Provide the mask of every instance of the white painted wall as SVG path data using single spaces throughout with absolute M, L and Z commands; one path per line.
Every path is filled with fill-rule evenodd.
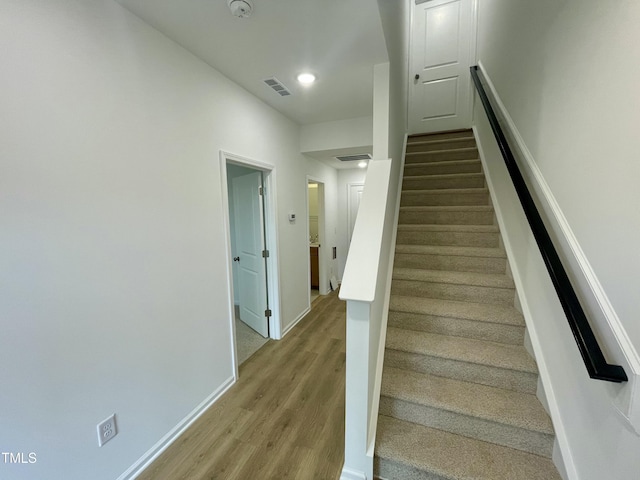
M 640 175 L 640 164 L 636 161 L 637 127 L 640 122 L 639 68 L 628 48 L 640 39 L 635 22 L 640 16 L 640 4 L 629 0 L 614 2 L 579 1 L 526 3 L 503 0 L 483 0 L 479 1 L 478 58 L 493 83 L 522 141 L 526 175 L 536 191 L 542 192 L 541 181 L 548 185 L 547 197 L 540 202 L 571 269 L 597 334 L 601 338 L 610 361 L 629 365 L 607 326 L 607 320 L 616 317 L 633 350 L 640 348 L 640 325 L 638 321 L 634 279 L 640 266 L 637 246 L 640 241 L 640 194 L 634 182 Z M 489 176 L 494 185 L 498 211 L 502 212 L 507 243 L 511 245 L 515 276 L 522 285 L 523 305 L 535 322 L 530 331 L 538 359 L 569 478 L 585 480 L 608 478 L 635 480 L 640 470 L 640 439 L 617 409 L 619 398 L 627 394 L 632 385 L 619 386 L 589 379 L 537 252 L 508 188 L 488 126 L 476 103 L 475 120 Z M 608 317 L 595 299 L 571 249 L 569 237 L 562 237 L 549 200 L 558 202 L 556 212 L 565 217 L 569 231 L 575 236 L 574 244 L 584 252 L 584 259 L 613 307 Z M 541 174 L 537 181 L 533 175 L 536 170 Z
M 640 122 L 640 94 L 637 87 L 640 76 L 640 65 L 629 52 L 629 46 L 640 42 L 640 32 L 635 26 L 640 14 L 640 3 L 630 0 L 604 4 L 594 0 L 557 2 L 550 0 L 526 4 L 504 0 L 484 0 L 480 2 L 479 58 L 491 77 L 504 103 L 553 193 L 634 343 L 640 346 L 640 324 L 637 320 L 636 288 L 632 280 L 640 269 L 640 256 L 636 253 L 640 240 L 640 193 L 635 180 L 640 177 L 640 164 L 637 160 L 637 126 Z
M 300 138 L 300 148 L 303 153 L 337 150 L 348 148 L 363 147 L 366 151 L 371 148 L 373 143 L 372 116 L 367 116 L 335 121 L 304 125 L 301 127 Z
M 0 404 L 0 447 L 3 452 L 36 452 L 37 464 L 12 466 L 0 463 L 0 477 L 14 480 L 50 478 L 113 480 L 138 460 L 163 437 L 232 380 L 230 313 L 219 157 L 220 149 L 275 165 L 277 193 L 283 329 L 307 309 L 308 252 L 306 222 L 288 223 L 287 214 L 305 204 L 307 171 L 316 165 L 299 154 L 300 128 L 110 0 L 3 0 L 0 18 L 0 111 L 0 196 L 0 320 L 0 365 L 4 366 Z M 96 424 L 115 411 L 121 433 L 102 448 L 97 447 Z
M 388 157 L 397 161 L 401 158 L 404 152 L 404 141 L 407 130 L 408 69 L 409 53 L 409 39 L 411 0 L 378 0 L 378 6 L 385 37 L 390 64 L 389 89 L 389 124 Z M 399 167 L 401 163 L 397 162 L 395 166 Z

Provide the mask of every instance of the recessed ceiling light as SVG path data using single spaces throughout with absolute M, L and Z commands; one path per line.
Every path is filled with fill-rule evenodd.
M 358 167 L 363 168 L 367 167 L 367 163 L 366 161 L 362 161 L 358 163 Z
M 302 73 L 297 76 L 297 80 L 302 84 L 305 85 L 309 85 L 313 83 L 316 79 L 315 75 L 314 75 L 310 73 Z

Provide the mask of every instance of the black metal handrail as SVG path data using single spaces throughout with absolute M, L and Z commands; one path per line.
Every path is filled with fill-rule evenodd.
M 596 379 L 614 382 L 621 382 L 629 380 L 622 366 L 607 363 L 602 351 L 587 319 L 551 239 L 528 189 L 479 77 L 479 71 L 477 66 L 471 66 L 471 75 L 483 105 L 504 160 L 527 219 L 548 271 L 590 377 Z

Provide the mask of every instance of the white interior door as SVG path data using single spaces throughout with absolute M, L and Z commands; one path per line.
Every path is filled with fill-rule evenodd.
M 239 258 L 238 265 L 238 289 L 237 293 L 241 320 L 264 337 L 268 337 L 268 318 L 264 315 L 268 307 L 266 276 L 266 262 L 262 255 L 264 248 L 264 228 L 262 200 L 259 190 L 262 184 L 262 172 L 257 172 L 232 178 L 233 192 L 233 203 L 235 222 L 236 253 Z
M 472 8 L 471 0 L 431 0 L 414 6 L 411 40 L 411 74 L 409 120 L 410 133 L 422 133 L 467 128 L 471 125 L 471 89 L 469 68 L 471 59 Z
M 351 240 L 359 207 L 361 200 L 364 188 L 364 184 L 349 184 L 348 207 L 349 236 L 348 240 L 350 245 Z

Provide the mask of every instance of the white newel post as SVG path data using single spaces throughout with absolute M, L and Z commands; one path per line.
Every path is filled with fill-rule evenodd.
M 369 405 L 369 371 L 370 303 L 361 301 L 347 300 L 346 350 L 348 353 L 346 362 L 345 449 L 345 461 L 340 480 L 371 480 L 373 476 L 373 457 L 367 455 L 368 445 Z
M 340 299 L 347 301 L 346 351 L 345 430 L 345 461 L 340 480 L 373 480 L 373 446 L 378 404 L 376 398 L 379 393 L 377 385 L 381 376 L 381 365 L 378 361 L 382 331 L 382 314 L 387 286 L 388 252 L 382 255 L 385 222 L 391 167 L 391 160 L 375 160 L 369 164 L 364 190 L 352 238 L 340 292 Z

